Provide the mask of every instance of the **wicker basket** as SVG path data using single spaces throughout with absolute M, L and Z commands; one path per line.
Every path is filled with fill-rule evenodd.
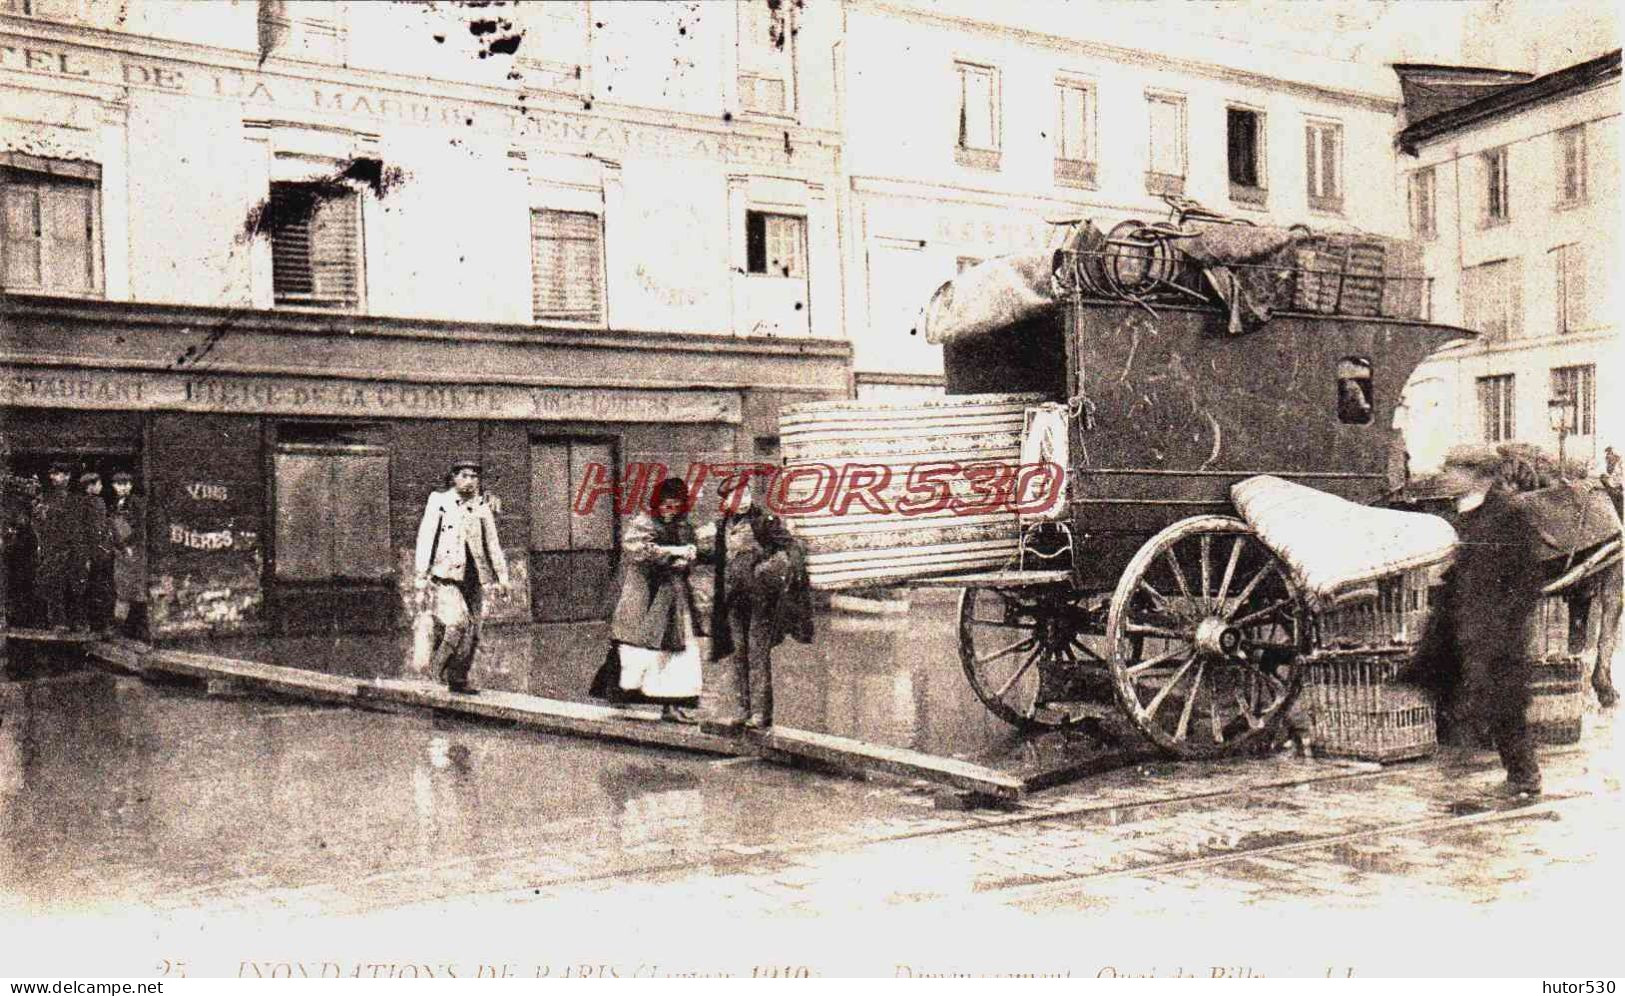
M 1585 697 L 1582 681 L 1585 664 L 1578 655 L 1554 654 L 1535 661 L 1530 682 L 1531 696 L 1526 715 L 1531 735 L 1538 744 L 1563 745 L 1578 743 L 1581 739 Z
M 1310 729 L 1317 751 L 1329 755 L 1383 762 L 1429 756 L 1437 747 L 1435 711 L 1430 699 L 1418 688 L 1393 683 L 1396 674 L 1409 658 L 1410 647 L 1323 651 L 1310 660 L 1303 692 Z

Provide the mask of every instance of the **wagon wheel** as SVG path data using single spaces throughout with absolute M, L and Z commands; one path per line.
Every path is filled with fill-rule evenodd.
M 973 691 L 995 716 L 1019 728 L 1037 730 L 1074 726 L 1085 718 L 1055 704 L 1084 700 L 1092 686 L 1098 699 L 1110 696 L 1104 659 L 1084 643 L 1083 635 L 1090 630 L 1088 609 L 1081 604 L 1087 594 L 1062 585 L 1011 588 L 966 587 L 960 595 L 959 646 L 962 665 Z M 1092 629 L 1099 634 L 1098 620 Z
M 1295 659 L 1305 645 L 1310 615 L 1286 568 L 1241 520 L 1223 516 L 1202 516 L 1174 523 L 1140 548 L 1124 570 L 1109 606 L 1106 637 L 1117 701 L 1132 722 L 1159 747 L 1180 757 L 1208 757 L 1230 753 L 1263 736 L 1292 703 L 1304 676 Z

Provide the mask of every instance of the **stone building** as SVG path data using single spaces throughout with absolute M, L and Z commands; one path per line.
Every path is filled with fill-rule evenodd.
M 1480 336 L 1442 352 L 1418 368 L 1406 391 L 1412 472 L 1436 470 L 1450 444 L 1518 441 L 1536 444 L 1600 468 L 1604 447 L 1620 445 L 1619 422 L 1617 294 L 1619 211 L 1618 135 L 1620 52 L 1616 51 L 1542 76 L 1455 67 L 1407 65 L 1396 67 L 1405 88 L 1406 120 L 1398 138 L 1412 236 L 1422 242 L 1436 320 L 1473 328 Z
M 837 6 L 766 3 L 627 5 L 570 0 L 530 5 L 6 0 L 0 3 L 0 290 L 0 357 L 11 470 L 34 474 L 53 458 L 135 470 L 149 511 L 151 634 L 310 632 L 404 625 L 416 518 L 454 455 L 481 457 L 517 584 L 491 615 L 508 620 L 594 618 L 602 613 L 619 518 L 607 502 L 589 517 L 570 514 L 570 500 L 594 467 L 658 461 L 682 475 L 693 460 L 775 458 L 777 409 L 785 402 L 850 394 L 839 244 L 841 167 L 832 54 L 841 29 Z

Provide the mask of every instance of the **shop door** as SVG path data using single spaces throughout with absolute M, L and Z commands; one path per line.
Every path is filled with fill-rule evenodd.
M 615 443 L 609 440 L 541 439 L 531 443 L 531 507 L 530 568 L 533 619 L 546 622 L 604 619 L 610 607 L 610 594 L 618 532 L 615 502 L 611 495 L 602 496 L 588 511 L 578 512 L 572 506 L 583 482 L 596 473 L 598 480 L 618 481 Z

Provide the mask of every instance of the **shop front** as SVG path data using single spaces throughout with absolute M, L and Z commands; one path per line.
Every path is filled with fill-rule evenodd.
M 777 407 L 792 401 L 846 396 L 848 355 L 844 343 L 771 341 L 677 335 L 548 334 L 497 327 L 445 329 L 381 319 L 350 321 L 343 332 L 289 323 L 288 316 L 235 314 L 229 361 L 183 365 L 152 362 L 198 329 L 199 310 L 99 304 L 65 306 L 43 301 L 6 307 L 25 348 L 32 328 L 51 327 L 53 352 L 6 356 L 1 423 L 13 475 L 38 475 L 55 459 L 86 469 L 132 471 L 145 512 L 147 636 L 166 640 L 213 634 L 360 632 L 404 628 L 413 617 L 413 549 L 423 508 L 456 457 L 478 458 L 510 568 L 511 589 L 487 602 L 493 623 L 601 619 L 608 610 L 622 518 L 634 510 L 633 493 L 661 472 L 685 477 L 694 465 L 775 457 Z M 147 348 L 97 363 L 74 344 L 94 341 Z M 337 355 L 366 336 L 372 367 L 351 366 Z M 577 507 L 583 487 L 608 491 L 609 499 Z M 26 578 L 26 563 L 7 573 Z

